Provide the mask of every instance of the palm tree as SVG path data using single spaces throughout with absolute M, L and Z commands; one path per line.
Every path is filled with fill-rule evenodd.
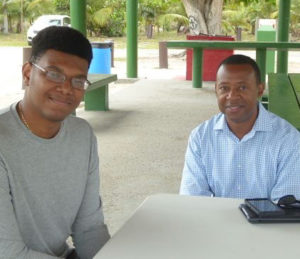
M 163 1 L 159 0 L 142 0 L 139 5 L 140 20 L 144 24 L 147 37 L 152 39 L 153 31 L 153 26 L 156 26 L 159 30 L 160 26 L 164 28 L 169 26 L 172 22 L 177 24 L 177 30 L 182 25 L 188 26 L 188 20 L 181 0 L 167 0 Z
M 255 27 L 257 18 L 275 18 L 277 14 L 276 9 L 276 1 L 272 0 L 250 1 L 251 0 L 246 1 L 242 1 L 232 0 L 226 0 L 223 13 L 224 20 L 223 21 L 223 28 L 228 32 L 233 32 L 233 31 L 237 32 L 237 28 L 240 27 L 251 32 L 253 35 L 255 32 Z
M 237 35 L 238 31 L 238 28 L 242 28 L 246 29 L 250 26 L 247 20 L 247 10 L 245 6 L 244 2 L 240 2 L 240 4 L 238 5 L 234 3 L 231 3 L 225 6 L 225 8 L 223 12 L 223 19 L 222 24 L 225 31 L 231 33 L 235 32 Z
M 144 21 L 145 29 L 147 37 L 148 38 L 152 38 L 153 32 L 153 24 L 155 20 L 156 13 L 154 8 L 150 6 L 146 6 L 142 5 L 140 7 L 140 17 L 142 17 Z
M 188 28 L 189 23 L 189 19 L 185 16 L 180 14 L 174 13 L 169 13 L 161 15 L 160 15 L 157 20 L 158 20 L 158 26 L 162 26 L 163 28 L 168 27 L 169 27 L 170 24 L 175 23 L 176 23 L 177 31 L 178 33 L 180 30 L 181 26 L 183 26 L 186 28 Z
M 88 30 L 90 34 L 99 35 L 102 33 L 106 34 L 108 36 L 123 36 L 125 29 L 125 25 L 126 1 L 122 0 L 89 0 L 87 3 L 87 23 L 89 30 Z
M 300 0 L 293 0 L 291 4 L 291 27 L 290 27 L 292 35 L 295 36 L 299 36 L 300 34 Z
M 7 9 L 9 0 L 0 0 L 0 4 L 1 4 L 0 8 L 1 12 L 2 13 L 0 17 L 3 23 L 3 32 L 7 34 L 9 32 L 8 25 L 8 11 Z
M 34 19 L 35 19 L 40 16 L 46 14 L 55 14 L 56 12 L 54 2 L 51 0 L 26 0 L 27 3 L 26 8 L 27 19 L 29 19 L 30 23 L 32 23 Z
M 12 32 L 15 27 L 15 32 L 23 32 L 24 26 L 24 0 L 10 0 L 7 5 L 8 20 L 9 32 Z
M 1 4 L 0 9 L 2 14 L 1 16 L 3 24 L 3 33 L 7 33 L 11 32 L 13 27 L 17 27 L 16 32 L 20 32 L 22 24 L 23 18 L 23 11 L 22 13 L 23 7 L 23 0 L 4 0 L 0 1 Z M 13 26 L 16 22 L 17 26 Z
M 278 6 L 276 6 L 276 1 L 266 0 L 262 0 L 257 2 L 252 1 L 247 7 L 247 12 L 248 22 L 250 23 L 251 27 L 251 33 L 254 34 L 255 30 L 256 22 L 258 18 L 268 18 L 268 19 L 272 18 L 276 18 L 278 13 L 277 8 L 278 10 Z
M 33 20 L 39 16 L 44 14 L 48 14 L 55 13 L 55 6 L 52 0 L 0 0 L 0 13 L 1 11 L 0 19 L 3 25 L 3 32 L 6 33 L 12 32 L 15 27 L 16 32 L 24 32 L 24 25 L 25 21 L 31 24 Z

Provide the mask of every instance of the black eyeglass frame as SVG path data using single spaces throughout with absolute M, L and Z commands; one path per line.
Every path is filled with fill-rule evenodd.
M 57 83 L 62 84 L 66 81 L 68 77 L 64 74 L 62 72 L 56 71 L 52 71 L 54 70 L 49 71 L 49 70 L 40 66 L 33 62 L 31 62 L 29 63 L 38 69 L 45 74 L 46 77 L 49 81 Z M 91 82 L 87 79 L 80 78 L 76 77 L 72 77 L 71 79 L 70 77 L 72 88 L 80 90 L 86 90 L 91 84 Z M 76 85 L 73 80 L 77 80 L 79 79 L 83 81 L 84 83 L 83 87 L 77 86 Z M 51 73 L 55 73 L 60 76 L 61 79 L 57 80 L 49 75 L 50 71 Z

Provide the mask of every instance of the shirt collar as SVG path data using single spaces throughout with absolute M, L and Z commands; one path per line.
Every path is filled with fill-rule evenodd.
M 225 130 L 227 127 L 226 118 L 225 120 L 225 115 L 222 113 L 220 113 L 218 117 L 217 115 L 217 120 L 214 126 L 214 130 Z
M 254 130 L 257 131 L 272 131 L 272 126 L 271 119 L 268 112 L 260 102 L 258 107 L 259 109 L 259 113 L 255 123 L 253 127 Z
M 272 125 L 270 117 L 269 119 L 269 114 L 267 110 L 264 108 L 262 104 L 258 102 L 258 109 L 259 111 L 258 116 L 253 127 L 251 131 L 253 130 L 256 131 L 272 131 Z M 215 124 L 214 129 L 215 130 L 224 130 L 228 129 L 227 123 L 225 117 L 225 116 L 222 112 L 220 117 L 219 115 L 218 118 Z

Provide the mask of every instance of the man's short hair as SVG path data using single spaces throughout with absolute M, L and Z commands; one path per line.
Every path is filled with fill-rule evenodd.
M 89 66 L 93 57 L 91 45 L 89 41 L 83 34 L 76 30 L 72 28 L 64 26 L 51 26 L 42 30 L 33 38 L 32 43 L 32 51 L 30 61 L 33 62 L 40 58 L 47 50 L 51 49 L 63 52 L 68 54 L 75 55 L 88 61 Z
M 239 54 L 234 55 L 230 56 L 222 61 L 219 66 L 218 69 L 218 71 L 220 67 L 224 65 L 234 65 L 245 64 L 249 64 L 253 69 L 254 70 L 257 82 L 257 84 L 260 84 L 261 82 L 261 75 L 260 70 L 256 62 L 251 58 L 247 56 Z

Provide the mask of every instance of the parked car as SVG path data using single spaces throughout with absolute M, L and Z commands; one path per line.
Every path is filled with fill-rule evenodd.
M 71 24 L 71 20 L 69 16 L 65 15 L 43 15 L 39 17 L 38 17 L 30 27 L 27 32 L 27 41 L 30 46 L 32 41 L 32 40 L 36 35 L 39 31 L 47 27 L 55 25 L 56 26 L 70 26 Z

